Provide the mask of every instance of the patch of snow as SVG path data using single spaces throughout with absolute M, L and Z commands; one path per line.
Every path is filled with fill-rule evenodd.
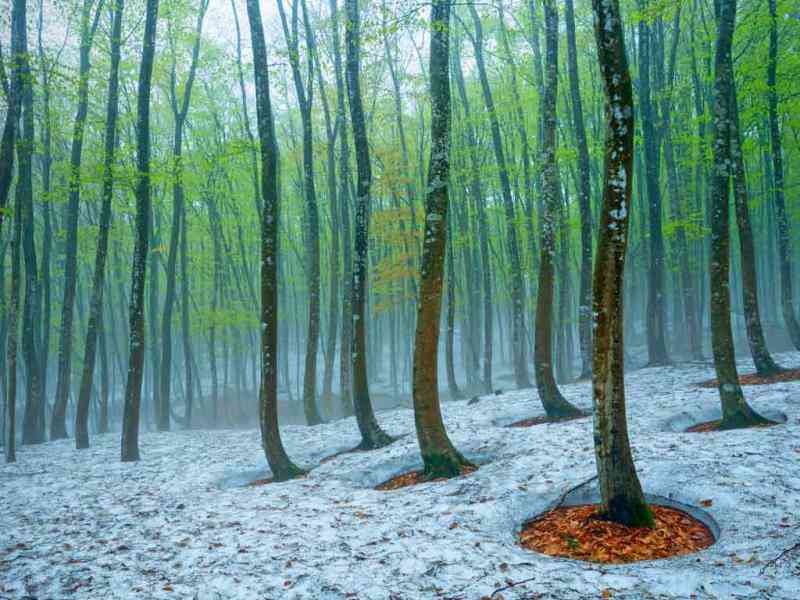
M 529 598 L 534 593 L 561 599 L 596 597 L 607 588 L 615 598 L 800 598 L 800 555 L 790 553 L 774 564 L 769 562 L 797 542 L 800 529 L 800 381 L 743 388 L 750 404 L 763 414 L 785 413 L 785 425 L 755 430 L 687 434 L 664 427 L 675 415 L 719 415 L 718 392 L 694 385 L 715 375 L 709 366 L 695 363 L 626 373 L 629 429 L 637 466 L 645 492 L 695 506 L 711 499 L 705 510 L 720 526 L 718 543 L 699 553 L 673 559 L 614 566 L 545 557 L 518 547 L 516 536 L 523 523 L 553 505 L 568 490 L 595 475 L 591 419 L 525 428 L 505 428 L 507 423 L 544 414 L 533 388 L 482 397 L 473 407 L 465 401 L 443 403 L 444 419 L 454 445 L 482 467 L 470 476 L 386 492 L 371 489 L 392 476 L 421 466 L 410 409 L 379 412 L 380 425 L 392 435 L 409 434 L 382 450 L 345 454 L 320 465 L 320 459 L 356 445 L 360 439 L 354 417 L 318 427 L 284 426 L 284 446 L 298 465 L 311 469 L 306 479 L 247 488 L 247 482 L 269 476 L 257 430 L 183 431 L 141 434 L 142 462 L 120 463 L 118 433 L 94 437 L 92 449 L 75 451 L 70 440 L 20 448 L 16 465 L 0 465 L 0 598 L 144 599 L 193 598 L 200 600 L 270 598 L 293 599 L 476 599 L 512 582 L 532 580 L 503 591 L 503 598 Z M 565 397 L 584 410 L 592 406 L 589 382 L 562 386 Z M 800 352 L 777 357 L 787 366 L 800 364 Z M 753 365 L 744 361 L 740 373 Z

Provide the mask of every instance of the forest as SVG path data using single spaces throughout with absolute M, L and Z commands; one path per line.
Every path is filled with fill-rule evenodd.
M 0 445 L 0 599 L 101 598 L 273 599 L 790 598 L 800 597 L 800 233 L 800 5 L 787 0 L 0 0 Z

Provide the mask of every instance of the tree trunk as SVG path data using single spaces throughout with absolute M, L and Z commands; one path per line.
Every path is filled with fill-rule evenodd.
M 594 427 L 595 453 L 603 510 L 609 520 L 630 526 L 654 526 L 653 515 L 646 503 L 633 461 L 627 431 L 624 382 L 623 304 L 624 269 L 628 237 L 628 229 L 633 169 L 634 131 L 633 92 L 625 51 L 622 23 L 618 0 L 593 0 L 596 44 L 606 100 L 606 126 L 603 200 L 594 275 L 593 302 L 594 329 L 593 366 L 593 392 L 595 408 Z
M 137 95 L 137 156 L 135 242 L 133 261 L 129 316 L 129 356 L 122 430 L 121 457 L 123 462 L 138 461 L 140 457 L 138 441 L 145 344 L 144 319 L 144 293 L 151 220 L 150 143 L 150 98 L 159 0 L 147 0 L 146 7 L 144 37 Z
M 354 265 L 351 290 L 352 298 L 353 337 L 351 345 L 353 396 L 356 415 L 362 438 L 361 449 L 374 449 L 390 444 L 393 439 L 378 426 L 370 400 L 367 377 L 366 318 L 365 310 L 367 286 L 369 207 L 370 200 L 371 170 L 366 127 L 360 88 L 360 18 L 358 0 L 346 0 L 347 22 L 345 29 L 347 90 L 350 109 L 357 166 Z
M 581 253 L 579 294 L 578 299 L 579 327 L 579 336 L 582 364 L 581 375 L 582 379 L 591 377 L 592 348 L 591 282 L 592 272 L 592 230 L 590 166 L 578 72 L 573 0 L 566 0 L 565 7 L 568 59 L 568 69 L 575 135 L 578 154 L 577 194 L 581 220 Z
M 640 109 L 642 124 L 643 146 L 645 157 L 646 186 L 649 211 L 650 262 L 648 270 L 647 327 L 647 343 L 650 366 L 664 365 L 670 363 L 666 348 L 664 284 L 664 246 L 661 219 L 661 206 L 659 156 L 659 143 L 651 99 L 651 82 L 650 78 L 651 62 L 651 32 L 647 23 L 643 18 L 639 21 L 640 81 Z M 644 0 L 639 0 L 640 10 L 644 5 Z
M 735 24 L 736 0 L 718 0 L 715 6 L 717 14 L 717 40 L 715 56 L 713 144 L 714 173 L 712 183 L 712 202 L 710 272 L 711 309 L 710 314 L 713 353 L 723 414 L 721 429 L 741 428 L 763 423 L 767 421 L 751 409 L 745 400 L 739 381 L 735 360 L 730 313 L 729 271 L 730 267 L 730 241 L 729 236 L 730 206 L 731 132 L 733 125 L 729 98 L 732 82 L 731 48 Z
M 433 0 L 431 11 L 430 79 L 431 83 L 431 143 L 425 225 L 420 284 L 420 300 L 418 304 L 414 351 L 413 392 L 415 423 L 426 478 L 452 477 L 460 475 L 465 467 L 471 466 L 455 448 L 447 435 L 442 419 L 438 391 L 438 345 L 440 330 L 442 291 L 447 234 L 451 106 L 449 80 L 449 34 L 450 0 Z
M 781 284 L 781 304 L 784 321 L 793 345 L 800 351 L 800 325 L 797 319 L 794 307 L 792 281 L 792 256 L 790 226 L 784 199 L 784 174 L 781 136 L 778 113 L 778 99 L 776 81 L 778 42 L 776 0 L 768 0 L 770 16 L 769 49 L 767 72 L 769 126 L 772 151 L 773 195 L 778 231 L 779 269 Z
M 263 207 L 263 218 L 261 222 L 261 353 L 260 422 L 262 445 L 274 479 L 281 482 L 302 475 L 302 470 L 295 466 L 286 454 L 280 435 L 277 410 L 278 324 L 278 298 L 277 289 L 279 208 L 278 187 L 278 164 L 277 149 L 269 88 L 268 65 L 260 8 L 258 0 L 246 0 L 250 26 L 256 94 L 258 132 L 261 143 L 261 191 Z
M 513 319 L 512 342 L 514 353 L 512 357 L 517 388 L 530 388 L 526 359 L 526 348 L 523 294 L 524 290 L 515 222 L 516 219 L 499 123 L 483 57 L 483 35 L 481 21 L 475 6 L 471 2 L 470 7 L 475 29 L 474 37 L 472 38 L 480 82 L 486 110 L 490 121 L 492 140 L 498 171 L 505 214 L 508 251 L 511 267 L 511 294 Z
M 55 398 L 50 430 L 51 441 L 67 437 L 65 418 L 71 380 L 71 372 L 73 325 L 77 275 L 78 227 L 81 187 L 81 165 L 85 128 L 89 102 L 89 89 L 90 53 L 102 6 L 98 5 L 93 18 L 91 13 L 94 0 L 84 0 L 81 18 L 81 38 L 78 89 L 78 104 L 73 128 L 69 178 L 69 195 L 67 216 L 64 276 L 64 284 L 58 358 L 58 371 Z
M 124 0 L 115 0 L 110 37 L 111 63 L 108 90 L 104 153 L 102 202 L 93 281 L 85 346 L 83 368 L 76 411 L 75 430 L 75 441 L 77 449 L 89 448 L 88 416 L 94 373 L 98 334 L 103 322 L 102 307 L 105 278 L 105 268 L 111 224 L 111 207 L 113 196 L 113 170 L 115 159 L 119 90 L 119 75 L 122 17 L 124 6 Z
M 534 364 L 536 372 L 536 384 L 540 399 L 549 418 L 558 418 L 579 416 L 583 414 L 562 396 L 554 379 L 552 349 L 553 298 L 555 283 L 554 269 L 556 222 L 560 204 L 560 187 L 556 153 L 556 109 L 558 74 L 558 13 L 553 0 L 544 0 L 546 31 L 546 62 L 542 122 L 543 129 L 542 164 L 542 193 L 544 197 L 544 213 L 542 217 L 542 234 L 535 330 Z M 567 284 L 562 273 L 562 286 Z

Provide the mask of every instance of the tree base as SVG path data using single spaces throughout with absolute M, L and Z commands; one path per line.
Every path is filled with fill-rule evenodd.
M 477 471 L 477 466 L 471 464 L 465 461 L 466 464 L 462 465 L 458 471 L 451 475 L 447 476 L 429 476 L 422 470 L 411 471 L 394 477 L 376 486 L 375 489 L 379 491 L 391 491 L 424 483 L 445 481 L 454 477 L 465 476 Z
M 540 516 L 524 525 L 519 541 L 524 548 L 552 556 L 569 558 L 599 563 L 617 564 L 674 557 L 699 551 L 715 543 L 714 535 L 705 524 L 684 512 L 670 507 L 656 505 L 652 506 L 653 527 L 633 527 L 613 522 L 603 515 L 601 506 L 596 504 L 567 507 L 559 507 Z
M 355 448 L 355 450 L 367 451 L 380 449 L 391 444 L 399 439 L 399 437 L 395 437 L 388 434 L 378 427 L 367 437 L 363 437 L 361 442 Z
M 291 463 L 275 471 L 272 478 L 264 481 L 267 482 L 282 482 L 304 477 L 307 475 L 307 471 L 304 470 Z
M 699 423 L 687 428 L 684 432 L 691 433 L 703 433 L 751 428 L 764 428 L 779 425 L 780 423 L 769 420 L 759 416 L 759 418 L 753 420 L 747 419 L 730 419 L 726 422 L 723 420 L 717 420 Z

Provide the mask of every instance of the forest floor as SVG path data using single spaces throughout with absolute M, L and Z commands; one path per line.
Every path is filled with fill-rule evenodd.
M 722 531 L 717 543 L 699 553 L 666 560 L 619 565 L 603 565 L 547 557 L 521 548 L 516 537 L 523 522 L 553 506 L 567 491 L 595 475 L 591 418 L 519 429 L 504 426 L 543 413 L 533 389 L 482 398 L 477 404 L 445 402 L 444 419 L 455 445 L 482 467 L 467 477 L 384 492 L 372 488 L 405 470 L 421 468 L 410 409 L 381 412 L 378 420 L 391 434 L 411 434 L 376 452 L 343 454 L 320 465 L 320 459 L 353 446 L 360 440 L 354 418 L 315 427 L 288 426 L 282 430 L 289 454 L 310 472 L 306 478 L 282 484 L 247 486 L 249 482 L 268 476 L 257 430 L 145 433 L 141 438 L 142 462 L 120 464 L 118 433 L 93 438 L 92 449 L 75 452 L 71 440 L 20 449 L 17 465 L 0 466 L 0 598 L 67 598 L 316 599 L 389 600 L 510 598 L 799 598 L 800 586 L 800 381 L 744 388 L 751 405 L 772 416 L 777 410 L 789 417 L 785 425 L 741 431 L 688 434 L 681 431 L 696 421 L 712 419 L 719 415 L 717 391 L 695 385 L 714 376 L 710 364 L 682 364 L 675 367 L 643 369 L 627 373 L 628 416 L 635 459 L 645 491 L 705 509 Z M 586 410 L 591 407 L 590 385 L 585 382 L 562 387 L 567 398 Z M 800 352 L 777 356 L 786 367 L 800 366 Z M 741 373 L 753 365 L 742 362 Z

